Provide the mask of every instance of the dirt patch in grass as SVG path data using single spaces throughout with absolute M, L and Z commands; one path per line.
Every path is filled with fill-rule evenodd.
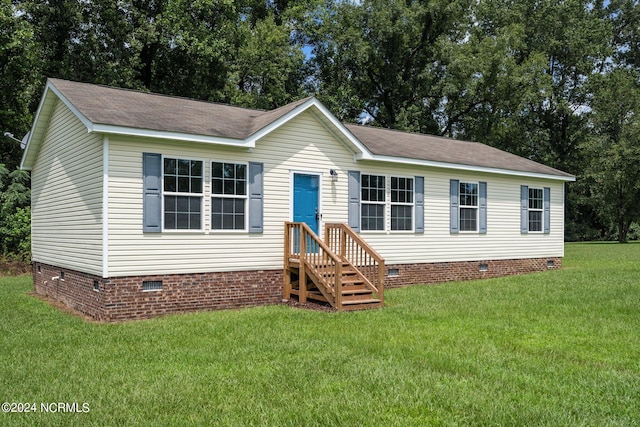
M 291 307 L 320 311 L 333 312 L 337 310 L 328 303 L 309 300 L 304 304 L 300 303 L 297 296 L 292 296 L 289 300 L 283 303 Z
M 35 292 L 31 292 L 27 294 L 38 299 L 54 308 L 59 310 L 65 313 L 76 317 L 88 322 L 93 323 L 102 324 L 106 324 L 107 322 L 97 320 L 79 311 L 74 309 L 63 303 L 54 299 L 43 295 L 37 294 Z
M 31 272 L 31 264 L 26 262 L 20 258 L 9 256 L 0 256 L 0 277 L 17 276 L 29 273 Z

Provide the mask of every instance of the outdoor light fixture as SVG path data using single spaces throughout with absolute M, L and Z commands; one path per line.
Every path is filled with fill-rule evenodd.
M 338 181 L 338 174 L 336 170 L 334 169 L 330 169 L 329 173 L 333 179 L 331 180 L 335 182 Z

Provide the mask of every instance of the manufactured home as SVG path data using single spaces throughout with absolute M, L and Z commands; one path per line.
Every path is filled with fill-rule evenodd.
M 164 313 L 273 304 L 292 297 L 323 300 L 340 310 L 382 306 L 385 287 L 489 277 L 560 268 L 564 251 L 564 184 L 575 179 L 572 175 L 479 143 L 342 123 L 320 102 L 312 96 L 271 111 L 263 111 L 51 78 L 47 83 L 20 165 L 32 175 L 32 259 L 35 292 L 50 297 L 94 318 L 107 321 L 150 317 Z

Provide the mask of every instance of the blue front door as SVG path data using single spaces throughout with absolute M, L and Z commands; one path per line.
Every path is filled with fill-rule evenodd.
M 294 176 L 293 188 L 294 186 L 293 213 L 293 222 L 305 222 L 317 235 L 319 230 L 319 221 L 320 217 L 319 206 L 319 175 L 296 174 Z

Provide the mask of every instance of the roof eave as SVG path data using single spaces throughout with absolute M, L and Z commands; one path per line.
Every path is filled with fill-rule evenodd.
M 237 139 L 213 136 L 166 131 L 162 131 L 129 127 L 100 124 L 92 124 L 89 129 L 90 132 L 113 135 L 119 135 L 159 139 L 211 144 L 215 144 L 245 148 L 255 148 L 255 141 L 251 141 L 247 139 Z
M 431 167 L 436 168 L 460 170 L 472 172 L 478 172 L 521 177 L 545 179 L 555 180 L 567 182 L 573 182 L 576 180 L 575 176 L 565 175 L 548 174 L 535 172 L 512 170 L 508 169 L 452 163 L 441 162 L 426 160 L 401 157 L 388 156 L 378 155 L 364 156 L 357 154 L 355 160 L 370 160 L 388 163 L 405 164 L 410 165 Z
M 34 147 L 34 136 L 36 133 L 36 128 L 40 122 L 41 118 L 49 113 L 51 109 L 49 96 L 50 84 L 51 83 L 47 82 L 34 117 L 34 119 L 29 134 L 26 145 L 23 151 L 20 165 L 20 169 L 27 170 L 31 170 L 33 166 L 32 156 L 29 155 L 35 150 L 39 147 Z
M 53 95 L 62 101 L 65 105 L 83 124 L 89 133 L 97 133 L 113 135 L 121 135 L 174 140 L 231 146 L 242 148 L 254 148 L 258 140 L 269 134 L 310 108 L 314 109 L 315 116 L 320 116 L 324 125 L 334 131 L 344 144 L 351 145 L 355 161 L 374 161 L 468 171 L 535 178 L 549 179 L 570 182 L 575 181 L 576 177 L 566 174 L 542 173 L 435 161 L 402 157 L 379 155 L 374 154 L 342 123 L 319 101 L 313 96 L 290 111 L 243 139 L 176 132 L 145 129 L 94 123 L 85 116 L 48 80 L 33 123 L 21 161 L 21 168 L 30 171 L 37 156 L 37 151 L 45 132 L 49 117 L 55 105 Z
M 20 168 L 26 170 L 31 170 L 37 154 L 33 153 L 39 149 L 40 143 L 44 135 L 45 128 L 55 104 L 54 100 L 51 98 L 52 94 L 62 101 L 83 124 L 87 129 L 90 132 L 93 125 L 91 121 L 81 113 L 75 107 L 55 86 L 49 79 L 46 85 L 37 110 L 35 116 L 23 154 L 21 161 Z

